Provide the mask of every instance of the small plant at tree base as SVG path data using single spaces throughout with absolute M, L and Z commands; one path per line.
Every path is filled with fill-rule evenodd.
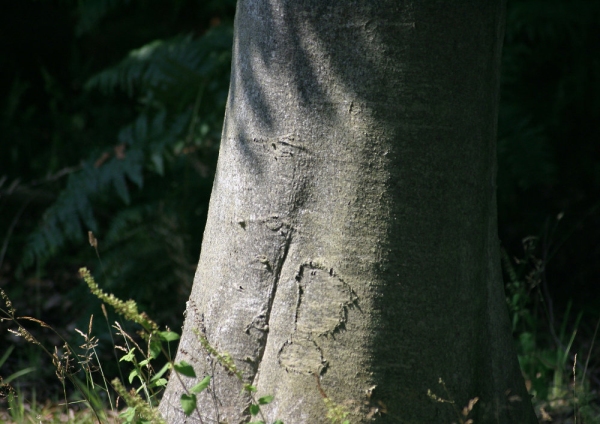
M 136 352 L 143 352 L 132 338 L 117 324 L 117 328 L 122 336 L 135 346 L 125 349 L 127 353 L 119 361 L 131 362 L 134 368 L 129 375 L 129 384 L 137 379 L 140 383 L 140 387 L 136 390 L 127 391 L 118 378 L 112 381 L 113 388 L 125 401 L 129 407 L 125 412 L 120 415 L 127 423 L 136 423 L 149 422 L 160 424 L 164 422 L 153 404 L 157 394 L 149 392 L 153 389 L 166 386 L 166 379 L 162 377 L 169 369 L 173 369 L 175 378 L 196 378 L 196 374 L 192 366 L 184 361 L 174 363 L 167 357 L 169 361 L 158 373 L 151 375 L 150 362 L 164 352 L 162 343 L 178 339 L 179 335 L 170 331 L 159 331 L 159 326 L 144 313 L 139 312 L 135 301 L 131 300 L 124 302 L 113 295 L 104 293 L 98 286 L 91 274 L 87 268 L 80 268 L 80 275 L 84 280 L 93 294 L 101 300 L 114 308 L 116 312 L 128 320 L 137 323 L 143 327 L 142 337 L 148 341 L 149 346 L 148 353 L 142 361 L 137 361 Z M 211 377 L 207 375 L 204 379 L 181 395 L 180 402 L 183 411 L 188 417 L 197 409 L 197 395 L 209 387 Z M 228 372 L 243 382 L 243 377 L 229 354 L 219 352 L 211 346 L 206 338 L 198 333 L 201 344 Z M 244 384 L 244 391 L 248 392 L 252 400 L 249 410 L 252 417 L 260 416 L 262 421 L 252 421 L 252 424 L 265 424 L 265 420 L 260 407 L 266 405 L 273 401 L 273 396 L 264 396 L 257 399 L 254 395 L 256 388 L 248 384 Z M 146 401 L 139 395 L 142 390 L 146 395 Z M 272 424 L 284 424 L 279 419 Z
M 116 392 L 122 397 L 128 406 L 127 410 L 119 415 L 126 423 L 141 423 L 166 424 L 158 412 L 157 409 L 149 404 L 132 388 L 131 391 L 127 391 L 126 389 L 118 378 L 111 381 L 111 383 Z
M 346 419 L 349 414 L 344 407 L 336 403 L 329 398 L 321 386 L 319 377 L 315 372 L 314 376 L 316 380 L 317 387 L 324 401 L 325 405 L 327 409 L 327 413 L 326 417 L 330 420 L 332 424 L 350 424 L 350 421 Z
M 469 400 L 468 404 L 461 410 L 458 409 L 455 402 L 451 397 L 449 392 L 442 378 L 439 378 L 438 382 L 442 387 L 446 394 L 447 398 L 443 398 L 438 396 L 429 389 L 427 393 L 428 397 L 436 402 L 451 404 L 457 416 L 459 424 L 473 424 L 474 422 L 472 418 L 468 417 L 479 400 L 479 398 L 475 397 Z
M 561 323 L 557 325 L 553 310 L 553 303 L 545 282 L 544 274 L 551 254 L 539 252 L 540 238 L 531 236 L 523 239 L 523 257 L 512 258 L 502 249 L 502 264 L 506 279 L 506 292 L 513 333 L 517 341 L 519 363 L 529 392 L 534 396 L 534 407 L 541 421 L 550 421 L 558 415 L 566 415 L 583 416 L 579 411 L 591 412 L 592 419 L 586 418 L 577 420 L 578 423 L 597 422 L 600 415 L 600 410 L 597 405 L 589 402 L 594 396 L 590 393 L 587 367 L 577 363 L 574 346 L 575 338 L 583 316 L 582 311 L 573 317 L 571 313 L 572 301 L 568 301 Z M 597 326 L 588 355 L 589 362 L 597 332 Z M 556 219 L 557 224 L 562 217 L 560 213 Z M 572 381 L 568 378 L 574 368 Z M 541 255 L 545 260 L 537 258 Z
M 119 379 L 113 379 L 110 384 L 120 398 L 124 400 L 128 408 L 118 415 L 122 422 L 134 424 L 165 424 L 156 407 L 157 401 L 160 391 L 166 384 L 165 373 L 170 370 L 174 371 L 172 376 L 176 378 L 196 378 L 196 374 L 192 366 L 184 361 L 173 363 L 162 343 L 178 340 L 179 335 L 171 331 L 160 331 L 159 326 L 144 313 L 139 312 L 136 302 L 132 300 L 124 302 L 113 295 L 104 293 L 97 285 L 89 270 L 82 268 L 80 274 L 94 295 L 114 308 L 117 313 L 129 320 L 142 326 L 141 336 L 149 344 L 146 350 L 142 349 L 137 342 L 116 323 L 117 334 L 123 337 L 127 347 L 115 346 L 125 352 L 119 362 L 129 362 L 133 368 L 128 377 L 129 384 L 137 381 L 139 387 L 128 390 Z M 1 319 L 12 321 L 17 324 L 17 330 L 12 332 L 39 346 L 52 357 L 60 381 L 70 380 L 86 400 L 98 423 L 107 422 L 107 416 L 102 409 L 95 388 L 100 387 L 93 383 L 92 374 L 95 369 L 89 365 L 92 360 L 97 361 L 101 369 L 95 350 L 98 341 L 92 335 L 92 316 L 87 333 L 76 330 L 84 338 L 83 353 L 78 355 L 65 340 L 60 352 L 57 348 L 53 353 L 47 350 L 19 323 L 19 319 L 31 321 L 43 327 L 51 328 L 42 321 L 29 317 L 16 317 L 14 308 L 5 292 L 0 289 L 0 295 L 4 301 L 7 309 L 0 308 Z M 220 352 L 211 346 L 204 334 L 197 330 L 196 334 L 202 346 L 232 376 L 239 379 L 251 400 L 248 410 L 252 420 L 247 424 L 267 424 L 261 408 L 273 402 L 274 396 L 268 395 L 256 398 L 257 387 L 244 383 L 242 374 L 229 354 Z M 315 375 L 318 390 L 323 398 L 327 412 L 326 417 L 333 424 L 350 424 L 349 413 L 346 409 L 329 398 L 321 386 L 319 377 Z M 188 416 L 198 410 L 197 395 L 209 388 L 212 376 L 205 376 L 202 380 L 182 394 L 180 401 L 184 413 Z M 460 412 L 452 400 L 443 399 L 428 391 L 429 397 L 437 402 L 452 404 L 457 414 L 460 424 L 474 424 L 469 415 L 479 398 L 473 398 Z M 13 422 L 25 422 L 25 409 L 18 403 L 15 391 L 9 391 L 8 396 Z M 167 357 L 168 361 L 158 372 L 154 372 L 150 363 L 162 353 Z M 74 376 L 76 365 L 86 374 L 86 384 L 82 383 Z M 0 382 L 0 386 L 6 388 L 9 381 L 32 370 L 26 369 Z M 5 361 L 12 349 L 8 349 L 0 359 L 0 364 Z M 78 422 L 89 422 L 90 416 L 82 415 Z M 440 383 L 449 397 L 444 381 L 440 378 Z M 280 419 L 271 424 L 285 424 Z M 102 390 L 108 391 L 107 383 Z
M 127 320 L 134 322 L 142 326 L 148 335 L 154 334 L 160 336 L 159 326 L 144 313 L 138 312 L 137 305 L 134 300 L 123 301 L 117 298 L 112 294 L 107 294 L 102 291 L 97 284 L 87 268 L 81 268 L 79 271 L 80 276 L 86 283 L 90 289 L 91 292 L 103 302 L 113 307 L 118 314 L 123 316 Z
M 120 415 L 127 423 L 137 423 L 148 422 L 160 424 L 164 422 L 155 406 L 158 393 L 154 389 L 161 389 L 165 386 L 167 381 L 163 376 L 170 369 L 175 370 L 175 374 L 179 379 L 179 374 L 185 375 L 187 368 L 184 363 L 174 364 L 164 349 L 163 343 L 177 340 L 179 335 L 171 331 L 160 331 L 159 326 L 144 313 L 139 312 L 135 300 L 122 301 L 111 294 L 106 294 L 100 289 L 87 268 L 80 268 L 80 275 L 95 296 L 114 308 L 116 312 L 125 318 L 142 326 L 141 336 L 148 342 L 148 350 L 145 354 L 135 340 L 124 331 L 117 322 L 116 326 L 119 335 L 123 336 L 128 346 L 126 353 L 120 360 L 131 363 L 133 368 L 129 375 L 129 384 L 137 380 L 141 383 L 137 390 L 127 391 L 119 379 L 115 379 L 111 382 L 115 390 L 125 401 L 129 408 Z M 153 373 L 150 363 L 162 353 L 166 355 L 168 361 L 159 372 Z M 182 399 L 182 406 L 186 411 L 190 403 Z M 143 355 L 142 361 L 137 360 L 136 351 Z M 143 391 L 145 395 L 145 400 L 138 394 Z M 188 397 L 194 396 L 194 393 L 186 393 Z
M 266 424 L 265 418 L 260 407 L 267 405 L 272 402 L 273 396 L 269 395 L 263 396 L 257 399 L 255 395 L 256 387 L 244 382 L 242 374 L 229 354 L 217 351 L 214 347 L 212 347 L 205 336 L 199 331 L 194 331 L 204 349 L 215 358 L 218 363 L 225 368 L 228 373 L 243 383 L 243 390 L 247 392 L 252 401 L 249 407 L 249 412 L 252 417 L 260 417 L 260 421 L 252 421 L 248 424 Z M 180 399 L 183 411 L 188 416 L 192 414 L 197 408 L 197 395 L 209 387 L 210 381 L 210 376 L 206 376 L 202 381 L 191 388 L 188 393 L 182 394 Z M 174 367 L 175 371 L 184 376 L 192 378 L 197 378 L 192 366 L 182 361 Z M 282 420 L 276 420 L 272 424 L 283 424 Z

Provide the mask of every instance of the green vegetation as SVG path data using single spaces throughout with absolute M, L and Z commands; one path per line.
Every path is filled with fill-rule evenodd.
M 573 414 L 578 423 L 593 423 L 600 422 L 600 406 L 595 395 L 591 389 L 594 375 L 589 368 L 600 322 L 599 318 L 595 324 L 595 329 L 588 348 L 579 354 L 573 344 L 584 313 L 579 312 L 574 319 L 570 316 L 571 304 L 567 306 L 562 323 L 558 329 L 551 325 L 547 331 L 546 326 L 550 312 L 542 291 L 542 279 L 546 264 L 535 255 L 538 241 L 534 236 L 524 239 L 524 257 L 511 259 L 504 250 L 502 256 L 504 269 L 507 276 L 506 290 L 507 300 L 517 345 L 519 361 L 529 392 L 533 397 L 538 416 L 545 422 L 551 418 L 550 411 L 555 419 Z
M 0 386 L 6 393 L 8 407 L 6 416 L 0 415 L 0 419 L 18 423 L 37 420 L 42 416 L 49 416 L 51 422 L 61 420 L 63 416 L 74 418 L 73 406 L 81 402 L 85 406 L 77 415 L 77 423 L 93 419 L 97 422 L 111 422 L 116 419 L 120 422 L 140 424 L 145 423 L 165 424 L 157 409 L 160 391 L 166 384 L 166 371 L 173 370 L 173 378 L 197 378 L 194 368 L 184 361 L 174 363 L 170 356 L 169 343 L 179 339 L 179 335 L 171 331 L 160 331 L 158 325 L 145 314 L 138 311 L 136 303 L 132 300 L 124 301 L 102 291 L 87 268 L 81 268 L 79 272 L 92 294 L 114 309 L 119 316 L 140 326 L 139 337 L 147 343 L 143 350 L 136 338 L 125 332 L 118 320 L 113 327 L 125 345 L 113 345 L 114 350 L 124 352 L 118 361 L 130 363 L 130 369 L 127 381 L 132 387 L 129 391 L 119 378 L 115 378 L 108 384 L 102 366 L 95 352 L 98 342 L 92 334 L 93 316 L 90 320 L 87 334 L 75 329 L 84 338 L 84 343 L 76 349 L 65 340 L 61 352 L 48 350 L 22 325 L 22 321 L 31 321 L 47 329 L 49 325 L 32 317 L 18 317 L 10 299 L 1 288 L 0 295 L 4 302 L 4 307 L 0 307 L 0 318 L 14 324 L 9 331 L 41 349 L 51 358 L 64 393 L 64 415 L 45 412 L 34 405 L 25 404 L 21 396 L 11 387 L 9 382 L 33 370 L 24 369 L 0 381 Z M 220 353 L 210 345 L 204 336 L 198 333 L 201 344 L 232 377 L 240 380 L 252 400 L 248 413 L 253 417 L 261 417 L 258 421 L 254 420 L 251 424 L 266 424 L 261 408 L 273 401 L 273 396 L 255 397 L 256 388 L 244 381 L 232 358 L 226 353 Z M 202 417 L 196 405 L 196 395 L 208 389 L 211 383 L 210 375 L 205 377 L 181 396 L 181 408 L 187 416 L 195 412 Z M 341 422 L 346 415 L 340 407 L 329 401 L 327 405 L 333 423 Z M 65 383 L 68 379 L 81 399 L 71 400 L 67 399 Z M 153 367 L 154 361 L 162 354 L 167 358 L 167 363 L 157 372 Z M 119 398 L 126 404 L 127 408 L 119 413 Z M 0 365 L 5 361 L 12 351 L 12 346 L 1 359 Z M 108 399 L 108 412 L 103 403 L 101 393 Z M 284 424 L 279 419 L 272 424 Z M 85 381 L 79 380 L 82 374 Z
M 0 422 L 129 422 L 158 421 L 155 408 L 168 370 L 184 379 L 191 375 L 185 365 L 171 362 L 177 336 L 167 328 L 179 328 L 197 261 L 217 155 L 229 79 L 234 1 L 85 0 L 12 2 L 0 19 L 0 25 L 13 42 L 0 52 L 0 226 L 0 288 L 3 298 L 0 327 Z M 600 423 L 598 345 L 596 341 L 600 313 L 599 260 L 600 138 L 600 61 L 597 53 L 599 2 L 555 0 L 510 0 L 504 52 L 498 150 L 498 198 L 507 298 L 521 366 L 541 420 Z M 477 404 L 457 405 L 443 388 L 431 387 L 431 398 L 456 409 L 459 422 L 469 423 L 468 414 Z M 82 267 L 105 270 L 102 289 L 83 285 L 78 271 Z M 332 422 L 345 423 L 347 411 L 321 392 Z M 211 386 L 209 375 L 182 400 L 186 411 L 194 411 L 196 395 Z M 206 350 L 238 378 L 232 358 L 205 345 Z M 254 398 L 250 410 L 258 420 L 270 397 Z M 102 240 L 102 265 L 84 245 L 89 241 L 101 257 L 92 231 Z M 83 274 L 89 285 L 92 274 Z

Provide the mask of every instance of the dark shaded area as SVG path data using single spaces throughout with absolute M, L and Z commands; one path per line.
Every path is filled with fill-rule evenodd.
M 12 300 L 18 314 L 40 318 L 78 346 L 84 341 L 73 329 L 87 330 L 90 315 L 94 314 L 94 333 L 100 340 L 98 353 L 105 362 L 107 378 L 117 375 L 109 331 L 99 304 L 76 274 L 81 265 L 91 268 L 103 289 L 123 299 L 136 299 L 141 311 L 148 311 L 157 322 L 178 330 L 196 266 L 212 182 L 229 79 L 233 2 L 162 1 L 120 1 L 84 1 L 2 2 L 0 52 L 0 286 Z M 30 395 L 34 389 L 39 399 L 62 396 L 50 359 L 40 349 L 6 332 L 8 322 L 1 325 L 0 357 L 11 343 L 18 346 L 1 369 L 4 378 L 35 363 L 38 371 L 20 379 L 22 388 Z M 49 330 L 34 324 L 27 326 L 51 351 L 63 342 Z M 98 238 L 101 263 L 87 241 L 87 231 L 91 229 Z M 118 318 L 109 310 L 109 324 Z M 135 334 L 135 326 L 127 327 Z
M 117 2 L 98 0 L 83 2 L 49 1 L 2 1 L 0 17 L 0 213 L 0 286 L 12 299 L 19 315 L 32 315 L 47 322 L 70 338 L 75 327 L 85 330 L 91 313 L 96 317 L 98 337 L 110 347 L 108 331 L 97 302 L 76 275 L 78 267 L 89 266 L 102 286 L 123 299 L 132 298 L 160 324 L 179 329 L 198 256 L 215 166 L 228 82 L 234 1 L 148 0 Z M 537 345 L 558 346 L 563 342 L 552 328 L 574 323 L 576 314 L 564 315 L 569 301 L 573 302 L 572 310 L 584 312 L 577 343 L 587 353 L 600 307 L 600 128 L 600 2 L 588 1 L 556 1 L 512 0 L 509 5 L 503 63 L 503 79 L 498 141 L 500 237 L 508 256 L 529 259 L 514 266 L 518 279 L 525 282 L 520 312 L 531 311 L 529 320 L 519 319 L 514 331 L 533 333 L 532 327 L 548 336 L 537 335 Z M 49 363 L 37 349 L 12 336 L 0 327 L 0 354 L 10 343 L 19 345 L 1 372 L 9 374 L 32 363 Z M 33 377 L 40 397 L 57 395 L 53 372 L 50 365 Z M 99 240 L 104 272 L 87 240 L 87 231 L 92 229 Z M 61 343 L 49 331 L 36 329 L 36 334 L 50 346 Z M 536 245 L 524 253 L 521 240 L 529 235 L 538 237 Z M 589 368 L 596 385 L 599 364 L 591 362 Z M 100 353 L 110 359 L 110 348 L 100 348 Z
M 499 187 L 501 238 L 509 252 L 517 253 L 520 238 L 529 235 L 540 236 L 541 256 L 547 261 L 546 277 L 557 306 L 563 310 L 568 300 L 573 299 L 577 308 L 597 312 L 600 305 L 600 287 L 596 283 L 600 274 L 600 246 L 598 242 L 600 231 L 600 142 L 600 129 L 597 124 L 600 117 L 600 55 L 597 48 L 600 38 L 600 5 L 596 2 L 549 2 L 515 1 L 510 4 L 504 54 L 499 141 Z M 557 223 L 558 214 L 564 214 L 561 220 Z

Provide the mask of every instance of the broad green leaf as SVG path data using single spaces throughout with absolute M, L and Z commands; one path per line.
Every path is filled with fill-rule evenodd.
M 118 361 L 121 361 L 134 362 L 135 358 L 134 352 L 136 348 L 134 347 L 125 355 Z
M 150 344 L 149 346 L 150 356 L 152 359 L 155 359 L 160 356 L 160 355 L 162 351 L 162 344 L 161 340 L 153 339 Z
M 135 408 L 133 407 L 128 407 L 125 411 L 118 415 L 125 420 L 125 422 L 129 423 L 133 422 L 133 421 L 135 417 Z
M 161 340 L 166 341 L 168 342 L 177 340 L 180 338 L 179 334 L 171 331 L 162 331 L 157 333 L 160 336 Z
M 251 415 L 255 416 L 256 415 L 260 412 L 260 408 L 259 405 L 253 404 L 251 404 L 250 407 L 250 411 Z
M 159 380 L 166 372 L 168 370 L 171 368 L 171 363 L 166 363 L 161 369 L 161 370 L 156 373 L 150 380 L 152 382 Z
M 132 383 L 135 377 L 138 376 L 139 378 L 139 373 L 137 369 L 135 369 L 130 372 L 128 380 L 129 380 L 129 383 Z M 141 380 L 141 377 L 140 378 Z
M 270 395 L 266 395 L 268 396 L 264 396 L 258 399 L 258 403 L 261 405 L 265 405 L 268 404 L 272 402 L 274 398 L 274 396 Z
M 190 395 L 184 394 L 181 395 L 181 397 L 180 402 L 183 410 L 186 416 L 189 416 L 193 412 L 196 407 L 196 403 L 197 399 L 195 395 L 194 394 Z
M 209 386 L 210 382 L 210 376 L 206 376 L 203 380 L 194 386 L 190 389 L 190 392 L 195 393 L 199 393 L 206 389 Z
M 195 372 L 192 366 L 188 363 L 184 361 L 180 361 L 179 363 L 174 364 L 174 368 L 176 372 L 185 376 L 195 378 L 196 376 Z
M 151 383 L 150 387 L 162 387 L 167 385 L 168 380 L 164 378 L 159 378 Z

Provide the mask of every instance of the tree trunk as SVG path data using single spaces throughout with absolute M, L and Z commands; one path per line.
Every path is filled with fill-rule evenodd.
M 218 166 L 200 258 L 177 358 L 192 363 L 198 376 L 213 375 L 211 389 L 199 395 L 198 406 L 203 422 L 249 422 L 249 398 L 237 381 L 198 343 L 199 332 L 219 351 L 229 353 L 247 381 L 257 387 L 257 395 L 275 395 L 273 403 L 262 408 L 270 423 L 278 418 L 288 424 L 329 422 L 324 395 L 350 413 L 349 422 L 451 423 L 472 398 L 480 398 L 470 415 L 478 423 L 537 423 L 516 361 L 501 279 L 496 222 L 495 181 L 495 147 L 500 53 L 503 34 L 504 1 L 298 0 L 239 0 L 236 14 L 232 77 Z M 160 408 L 169 423 L 198 422 L 197 411 L 187 422 L 180 408 L 181 382 L 172 376 Z M 188 388 L 198 381 L 181 377 Z M 436 395 L 455 404 L 434 400 Z

